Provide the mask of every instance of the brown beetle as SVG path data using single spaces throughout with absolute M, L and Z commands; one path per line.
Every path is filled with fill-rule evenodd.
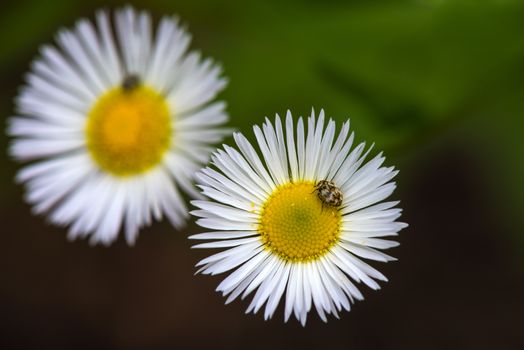
M 343 197 L 342 191 L 331 181 L 327 180 L 320 180 L 315 186 L 317 193 L 318 197 L 322 202 L 322 203 L 332 207 L 338 207 L 342 205 Z
M 140 79 L 138 75 L 134 74 L 130 74 L 126 76 L 125 76 L 121 84 L 122 89 L 126 92 L 130 92 L 140 85 Z

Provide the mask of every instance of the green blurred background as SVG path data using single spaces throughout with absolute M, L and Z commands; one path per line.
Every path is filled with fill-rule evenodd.
M 313 312 L 305 329 L 293 320 L 284 325 L 281 309 L 272 321 L 264 323 L 262 315 L 243 315 L 248 303 L 237 301 L 224 308 L 224 299 L 213 290 L 222 277 L 193 276 L 193 265 L 209 252 L 193 251 L 186 237 L 199 229 L 192 225 L 178 233 L 164 221 L 142 231 L 135 247 L 127 247 L 122 239 L 109 248 L 91 247 L 85 241 L 67 242 L 65 230 L 51 226 L 44 218 L 31 216 L 29 206 L 22 202 L 23 188 L 12 182 L 18 166 L 3 151 L 0 156 L 0 349 L 30 348 L 105 349 L 174 349 L 211 348 L 248 349 L 308 348 L 367 349 L 524 349 L 524 214 L 524 0 L 290 1 L 192 1 L 154 0 L 129 2 L 138 8 L 151 10 L 156 20 L 163 14 L 177 13 L 194 36 L 192 47 L 221 62 L 231 83 L 220 97 L 228 102 L 231 125 L 251 136 L 251 125 L 291 108 L 294 115 L 307 115 L 313 107 L 340 121 L 350 118 L 358 139 L 376 143 L 375 150 L 385 150 L 387 164 L 399 167 L 398 188 L 393 197 L 402 201 L 403 219 L 411 226 L 400 233 L 401 246 L 391 251 L 400 261 L 388 264 L 374 264 L 391 279 L 378 293 L 362 287 L 366 300 L 356 304 L 351 312 L 324 325 Z M 56 1 L 20 0 L 2 2 L 0 9 L 0 109 L 2 124 L 13 112 L 13 100 L 40 45 L 51 41 L 58 28 L 71 26 L 79 17 L 92 17 L 97 7 L 115 8 L 125 3 L 118 1 Z M 0 146 L 5 150 L 9 141 L 2 132 Z

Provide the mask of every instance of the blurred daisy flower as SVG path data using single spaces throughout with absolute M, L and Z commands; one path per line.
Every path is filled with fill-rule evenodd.
M 256 312 L 265 304 L 264 318 L 271 318 L 285 293 L 285 321 L 293 314 L 305 326 L 308 311 L 314 306 L 322 320 L 327 321 L 327 314 L 337 315 L 342 309 L 349 310 L 351 302 L 364 298 L 353 282 L 362 282 L 373 289 L 380 289 L 376 280 L 387 281 L 385 276 L 361 259 L 367 259 L 385 262 L 395 259 L 379 250 L 398 246 L 397 242 L 381 238 L 387 236 L 395 236 L 406 224 L 394 221 L 400 217 L 401 209 L 395 208 L 398 202 L 382 202 L 395 190 L 395 183 L 391 181 L 397 173 L 393 167 L 383 167 L 384 157 L 380 154 L 365 163 L 368 153 L 363 142 L 351 150 L 355 134 L 349 132 L 349 121 L 344 124 L 336 137 L 335 121 L 329 120 L 324 128 L 324 111 L 316 119 L 314 113 L 307 119 L 307 131 L 301 117 L 296 127 L 289 111 L 283 127 L 277 114 L 274 125 L 267 119 L 262 128 L 255 126 L 254 131 L 262 158 L 247 139 L 239 132 L 234 135 L 239 150 L 226 146 L 212 156 L 212 167 L 206 167 L 197 176 L 202 192 L 210 200 L 196 200 L 192 202 L 198 209 L 191 213 L 199 218 L 197 224 L 211 231 L 194 235 L 189 238 L 211 241 L 193 246 L 197 248 L 227 248 L 197 263 L 203 274 L 217 274 L 234 270 L 216 289 L 228 297 L 227 304 L 239 296 L 244 297 L 257 290 L 246 312 Z
M 17 180 L 27 185 L 26 200 L 32 205 L 35 213 L 49 213 L 50 222 L 60 225 L 70 225 L 69 238 L 90 236 L 90 242 L 108 244 L 116 238 L 121 227 L 125 225 L 125 238 L 130 245 L 135 242 L 139 228 L 166 215 L 175 227 L 182 228 L 188 215 L 181 191 L 198 198 L 199 194 L 193 186 L 193 175 L 208 159 L 211 149 L 209 144 L 221 141 L 228 131 L 220 127 L 228 119 L 223 102 L 209 103 L 227 83 L 221 76 L 221 68 L 208 59 L 202 60 L 198 52 L 187 52 L 191 38 L 174 17 L 164 17 L 153 34 L 151 15 L 128 7 L 114 12 L 115 36 L 108 13 L 102 10 L 96 14 L 96 25 L 85 19 L 78 20 L 73 30 L 61 30 L 56 37 L 56 45 L 42 46 L 41 55 L 32 64 L 27 81 L 16 100 L 16 115 L 9 120 L 8 133 L 14 137 L 10 150 L 13 157 L 20 161 L 33 161 L 18 173 Z

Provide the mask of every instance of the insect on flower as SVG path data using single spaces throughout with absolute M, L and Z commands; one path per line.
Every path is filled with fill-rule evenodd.
M 129 92 L 133 90 L 140 85 L 140 79 L 138 75 L 134 74 L 128 74 L 123 80 L 121 85 L 123 90 L 127 92 Z
M 254 126 L 254 131 L 262 158 L 258 155 L 256 145 L 252 145 L 245 136 L 239 133 L 234 134 L 237 148 L 226 146 L 211 157 L 211 164 L 195 175 L 206 199 L 191 202 L 199 209 L 191 211 L 204 231 L 189 238 L 207 241 L 193 246 L 200 249 L 219 248 L 223 251 L 211 254 L 197 264 L 200 273 L 214 275 L 230 271 L 216 290 L 227 296 L 226 303 L 255 293 L 246 311 L 257 313 L 265 306 L 264 319 L 271 318 L 284 298 L 284 321 L 294 315 L 304 326 L 310 311 L 316 310 L 321 319 L 327 322 L 329 313 L 339 318 L 339 312 L 350 309 L 353 302 L 364 298 L 356 284 L 362 283 L 375 290 L 380 288 L 379 281 L 387 281 L 387 277 L 363 260 L 390 261 L 396 260 L 381 250 L 398 246 L 397 242 L 386 239 L 390 235 L 394 235 L 408 224 L 396 221 L 402 213 L 397 201 L 383 202 L 393 192 L 396 185 L 391 181 L 398 172 L 393 168 L 381 166 L 385 160 L 381 153 L 364 163 L 367 154 L 364 142 L 351 149 L 354 137 L 346 120 L 336 137 L 336 123 L 330 119 L 326 124 L 323 110 L 318 116 L 313 111 L 306 121 L 301 117 L 295 123 L 289 111 L 284 124 L 277 114 L 274 123 L 267 118 L 263 126 Z
M 219 65 L 189 49 L 190 36 L 176 17 L 167 16 L 162 19 L 153 34 L 153 18 L 147 11 L 138 11 L 129 6 L 114 11 L 114 16 L 105 10 L 97 11 L 94 22 L 84 19 L 79 20 L 72 29 L 60 30 L 55 44 L 45 45 L 31 66 L 27 80 L 16 100 L 16 113 L 8 122 L 8 134 L 13 138 L 10 148 L 10 155 L 19 162 L 28 162 L 16 178 L 27 185 L 27 200 L 33 207 L 35 213 L 48 215 L 51 222 L 61 226 L 69 226 L 69 239 L 89 237 L 92 244 L 111 244 L 122 231 L 128 243 L 133 245 L 141 228 L 165 217 L 178 229 L 184 227 L 189 214 L 182 192 L 194 197 L 201 197 L 193 183 L 193 175 L 207 160 L 213 145 L 229 135 L 231 131 L 221 126 L 228 120 L 225 103 L 215 100 L 216 95 L 227 85 Z
M 322 201 L 322 203 L 335 208 L 341 206 L 343 200 L 343 196 L 342 192 L 332 181 L 326 180 L 321 180 L 316 184 L 315 189 L 316 189 L 318 198 Z

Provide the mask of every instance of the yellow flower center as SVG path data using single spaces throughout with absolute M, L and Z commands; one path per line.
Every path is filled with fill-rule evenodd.
M 264 205 L 261 214 L 258 230 L 266 247 L 287 261 L 301 262 L 317 259 L 326 253 L 338 241 L 341 223 L 341 216 L 339 211 L 322 203 L 318 196 L 313 182 L 300 182 L 298 183 L 290 183 L 280 187 L 271 195 Z
M 151 169 L 161 161 L 171 142 L 172 129 L 171 120 L 168 107 L 164 97 L 149 87 L 141 85 L 129 88 L 117 87 L 102 95 L 88 114 L 86 129 L 87 147 L 91 156 L 102 170 L 117 176 L 127 176 L 139 174 Z

